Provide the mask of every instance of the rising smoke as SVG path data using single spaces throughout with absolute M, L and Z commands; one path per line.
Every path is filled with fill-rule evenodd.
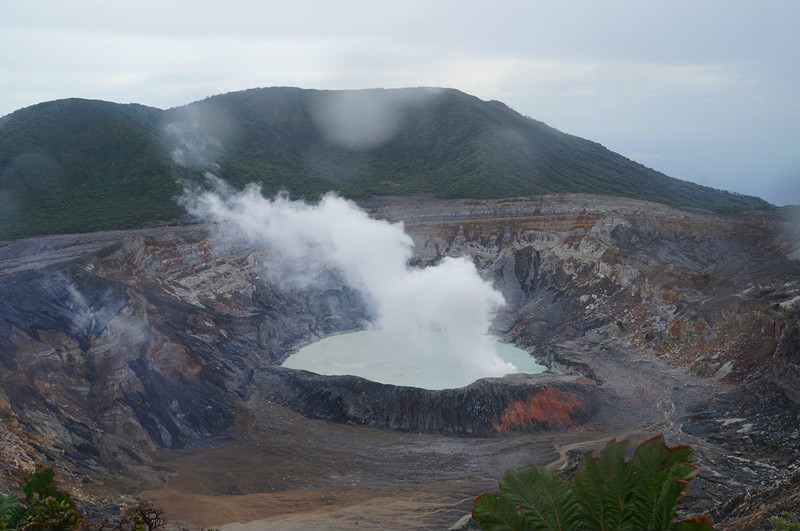
M 391 223 L 371 218 L 354 203 L 332 194 L 325 195 L 317 204 L 289 200 L 284 194 L 271 199 L 264 198 L 258 185 L 250 185 L 240 192 L 232 190 L 220 180 L 210 176 L 214 190 L 195 190 L 184 195 L 182 202 L 189 212 L 200 219 L 213 220 L 218 228 L 268 250 L 276 259 L 271 265 L 269 280 L 280 285 L 299 286 L 312 284 L 326 271 L 334 271 L 351 287 L 360 291 L 374 309 L 374 329 L 393 337 L 410 338 L 421 344 L 430 344 L 434 337 L 443 337 L 451 352 L 441 353 L 457 359 L 464 373 L 478 378 L 505 375 L 517 369 L 497 356 L 494 338 L 487 333 L 495 311 L 504 304 L 503 296 L 479 276 L 472 262 L 464 258 L 445 258 L 438 265 L 425 268 L 408 267 L 414 244 L 401 223 Z

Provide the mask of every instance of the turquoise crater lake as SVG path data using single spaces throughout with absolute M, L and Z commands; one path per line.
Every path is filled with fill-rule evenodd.
M 430 335 L 424 342 L 407 336 L 389 334 L 376 330 L 362 331 L 331 336 L 306 346 L 291 356 L 284 362 L 283 367 L 304 370 L 324 375 L 354 375 L 380 383 L 436 390 L 463 387 L 482 377 L 495 377 L 516 372 L 525 373 L 541 373 L 547 368 L 535 362 L 527 352 L 512 345 L 496 341 L 492 343 L 493 352 L 487 353 L 486 358 L 494 361 L 465 360 L 450 348 L 445 338 L 439 335 Z M 514 365 L 506 369 L 503 362 Z M 498 362 L 501 368 L 498 374 Z

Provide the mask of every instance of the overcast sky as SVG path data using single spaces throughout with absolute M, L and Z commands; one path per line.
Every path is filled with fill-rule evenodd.
M 588 138 L 668 175 L 727 190 L 760 196 L 775 204 L 800 203 L 800 0 L 642 0 L 462 1 L 406 0 L 399 2 L 364 1 L 130 0 L 0 0 L 0 116 L 45 100 L 79 97 L 170 108 L 225 92 L 268 86 L 341 89 L 381 87 L 435 86 L 456 88 L 486 100 L 495 99 L 565 132 Z

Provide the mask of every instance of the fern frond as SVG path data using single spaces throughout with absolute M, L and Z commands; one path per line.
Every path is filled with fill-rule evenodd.
M 520 530 L 525 529 L 527 525 L 523 518 L 521 513 L 517 509 L 507 498 L 496 493 L 487 493 L 476 498 L 473 506 L 472 517 L 481 524 L 482 529 L 486 531 L 503 531 Z M 533 530 L 535 527 L 529 527 Z
M 29 513 L 28 508 L 20 504 L 17 498 L 16 494 L 12 493 L 6 496 L 0 495 L 0 523 L 6 524 L 4 528 L 11 529 L 15 529 L 22 526 L 26 521 Z
M 623 528 L 637 531 L 648 530 L 660 531 L 669 528 L 675 515 L 675 509 L 678 505 L 697 469 L 689 463 L 693 458 L 693 450 L 687 446 L 666 447 L 663 437 L 659 436 L 648 440 L 640 445 L 629 463 L 631 470 L 631 501 L 624 519 L 626 524 Z
M 623 512 L 628 502 L 628 494 L 630 479 L 630 472 L 625 461 L 625 452 L 629 441 L 618 442 L 612 439 L 604 448 L 597 458 L 593 457 L 593 452 L 587 453 L 570 486 L 599 529 L 610 531 L 619 529 Z
M 705 516 L 674 522 L 675 510 L 698 469 L 690 463 L 695 455 L 689 446 L 666 447 L 663 437 L 656 437 L 641 444 L 630 461 L 624 460 L 628 441 L 610 441 L 596 458 L 591 451 L 587 453 L 581 466 L 569 486 L 549 470 L 534 467 L 521 471 L 510 471 L 500 480 L 500 491 L 483 495 L 476 499 L 473 509 L 473 517 L 487 530 L 568 531 L 572 530 L 591 531 L 714 531 L 711 521 Z
M 578 501 L 573 491 L 557 476 L 548 470 L 536 467 L 532 467 L 521 471 L 510 471 L 501 479 L 499 492 L 486 494 L 477 499 L 473 508 L 473 517 L 482 524 L 484 529 L 497 530 L 566 531 L 578 529 L 595 529 L 589 522 L 584 508 Z

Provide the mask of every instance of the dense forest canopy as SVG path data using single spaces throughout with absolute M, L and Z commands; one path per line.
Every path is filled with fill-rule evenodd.
M 493 198 L 576 192 L 616 195 L 670 204 L 730 212 L 772 207 L 765 201 L 672 178 L 612 152 L 597 143 L 555 130 L 496 101 L 484 101 L 453 89 L 377 89 L 353 91 L 322 91 L 291 88 L 264 88 L 224 94 L 170 110 L 81 99 L 58 100 L 25 108 L 0 119 L 0 240 L 36 235 L 135 227 L 179 217 L 184 213 L 176 201 L 185 181 L 202 181 L 205 172 L 212 172 L 236 187 L 258 181 L 267 196 L 286 189 L 292 196 L 312 200 L 331 190 L 350 198 L 384 195 L 430 194 L 442 198 Z

